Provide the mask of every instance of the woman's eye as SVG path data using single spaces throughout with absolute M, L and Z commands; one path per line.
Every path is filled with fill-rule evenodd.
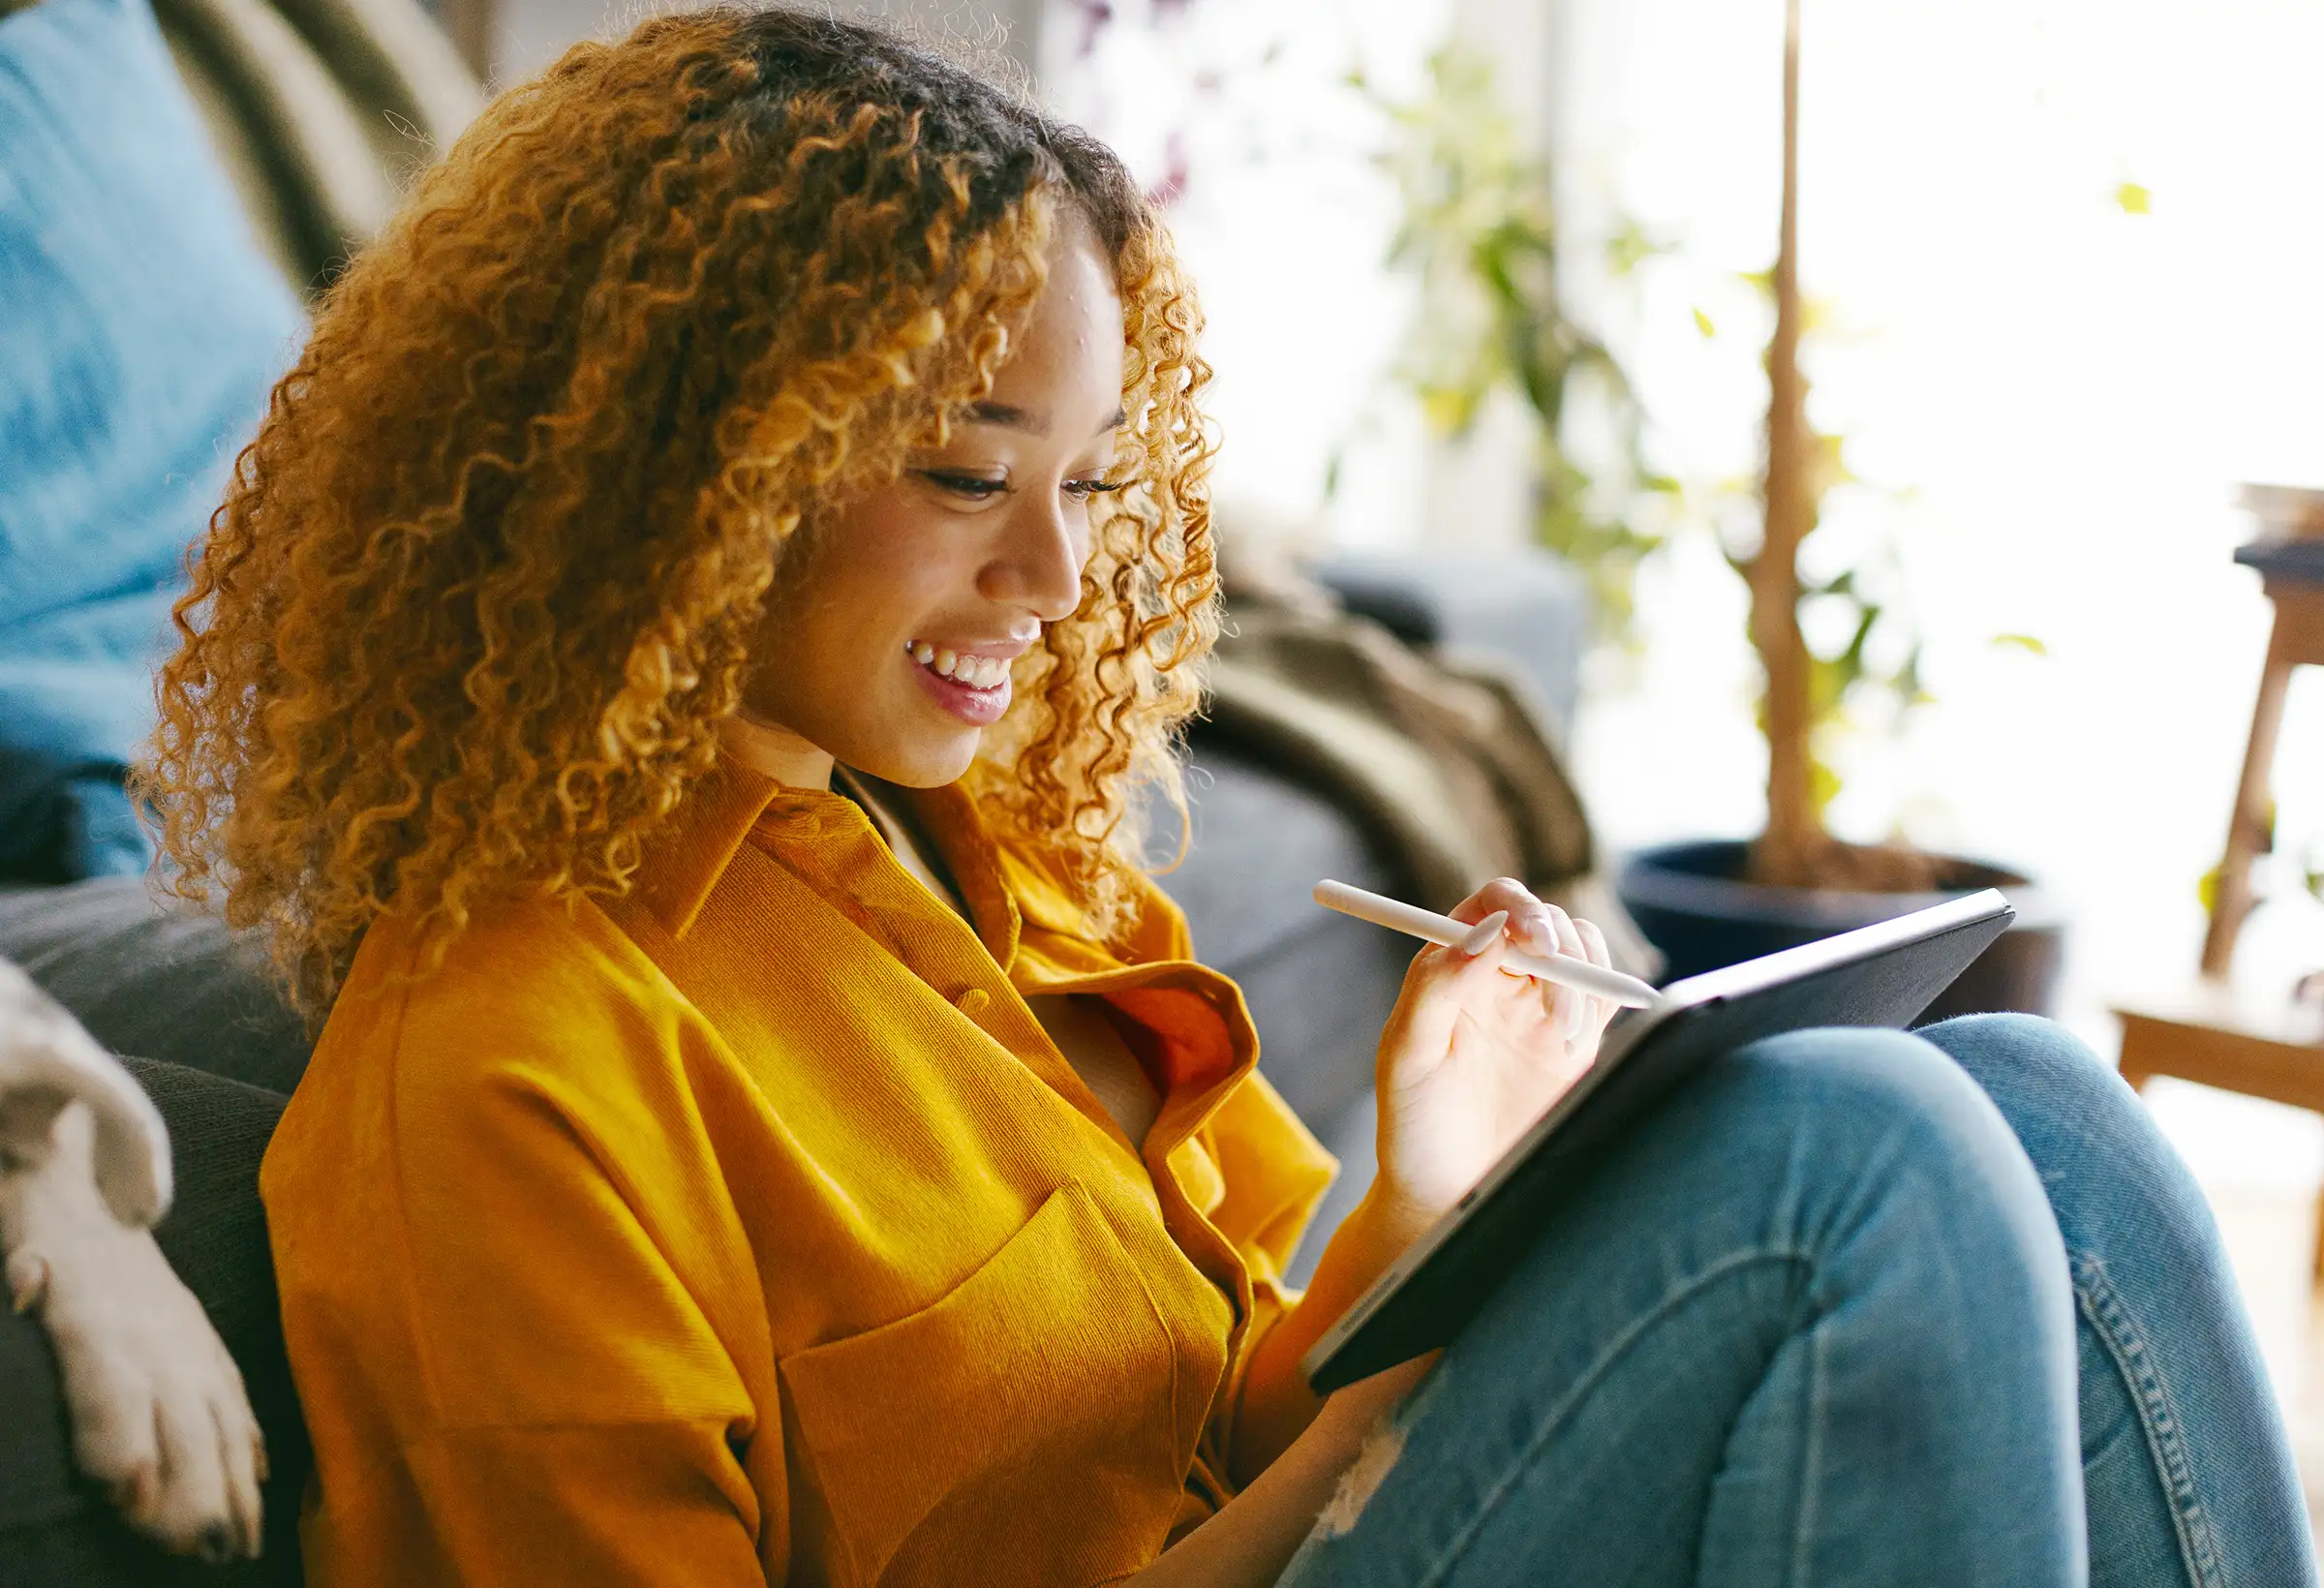
M 976 501 L 983 501 L 1007 492 L 1010 488 L 1006 480 L 936 470 L 921 470 L 922 476 L 943 491 Z
M 971 501 L 982 502 L 1010 493 L 1013 488 L 1006 479 L 937 469 L 923 469 L 916 473 L 941 491 Z M 1086 502 L 1095 496 L 1113 494 L 1125 488 L 1122 482 L 1110 482 L 1099 476 L 1085 476 L 1066 480 L 1061 489 L 1076 502 Z

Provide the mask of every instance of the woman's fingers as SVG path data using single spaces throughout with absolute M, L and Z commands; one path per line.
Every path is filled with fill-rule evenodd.
M 1475 925 L 1465 944 L 1424 947 L 1411 961 L 1400 995 L 1383 1033 L 1378 1079 L 1383 1089 L 1412 1084 L 1423 1080 L 1446 1052 L 1462 1010 L 1498 972 L 1507 949 L 1506 913 L 1495 912 Z
M 1542 956 L 1549 956 L 1559 952 L 1555 926 L 1548 906 L 1537 901 L 1530 903 L 1520 918 L 1522 945 L 1529 952 Z
M 1502 934 L 1509 919 L 1509 911 L 1497 910 L 1478 922 L 1459 947 L 1463 955 L 1473 958 L 1479 955 Z
M 1537 902 L 1532 909 L 1528 948 L 1542 958 L 1558 958 L 1579 945 L 1562 910 L 1545 902 Z M 1544 1005 L 1552 1044 L 1561 1050 L 1571 1039 L 1581 995 L 1547 980 L 1537 980 L 1537 989 Z
M 1452 918 L 1475 929 L 1460 949 L 1472 960 L 1496 935 L 1523 950 L 1544 958 L 1562 956 L 1610 969 L 1611 959 L 1603 931 L 1592 922 L 1574 917 L 1562 907 L 1540 899 L 1515 878 L 1499 877 L 1483 885 L 1451 911 Z M 1614 1012 L 1613 1002 L 1540 981 L 1539 993 L 1555 1036 L 1569 1044 L 1593 1026 L 1603 1028 Z
M 1544 904 L 1554 931 L 1558 952 L 1573 958 L 1586 959 L 1586 951 L 1583 940 L 1573 918 L 1563 909 L 1553 904 Z
M 1539 905 L 1541 916 L 1537 951 L 1602 965 L 1609 964 L 1603 934 L 1594 924 L 1576 919 L 1559 905 L 1544 902 Z M 1602 1026 L 1610 1015 L 1610 1002 L 1544 982 L 1542 992 L 1549 1003 L 1554 1036 L 1563 1045 L 1570 1046 L 1594 1026 Z
M 1527 909 L 1539 907 L 1539 901 L 1521 882 L 1510 877 L 1498 877 L 1484 884 L 1449 912 L 1452 918 L 1466 925 L 1476 924 L 1496 910 L 1509 911 L 1514 918 L 1522 920 Z

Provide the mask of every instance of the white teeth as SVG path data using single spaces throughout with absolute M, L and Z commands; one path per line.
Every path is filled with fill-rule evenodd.
M 939 675 L 977 688 L 995 688 L 1009 677 L 1010 669 L 1006 658 L 976 656 L 936 647 L 927 641 L 910 641 L 904 648 L 915 661 Z

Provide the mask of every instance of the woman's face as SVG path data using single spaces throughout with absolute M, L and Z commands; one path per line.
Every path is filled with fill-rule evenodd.
M 1081 573 L 1090 552 L 1089 506 L 1112 464 L 1124 364 L 1124 317 L 1110 268 L 1085 226 L 1069 225 L 1051 253 L 1049 281 L 1014 355 L 998 373 L 989 398 L 963 416 L 946 447 L 910 459 L 898 478 L 833 513 L 811 536 L 770 608 L 745 696 L 743 733 L 759 748 L 751 759 L 789 782 L 825 782 L 829 757 L 903 786 L 936 786 L 960 778 L 976 754 L 982 731 L 1010 705 L 1008 664 L 1079 605 Z

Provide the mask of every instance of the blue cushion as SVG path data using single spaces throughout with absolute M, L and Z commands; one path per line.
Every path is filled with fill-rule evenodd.
M 46 0 L 0 20 L 0 875 L 51 881 L 143 869 L 147 853 L 120 781 L 153 718 L 150 673 L 168 639 L 168 607 L 183 582 L 184 555 L 223 495 L 233 454 L 254 429 L 270 384 L 303 333 L 300 307 L 257 246 L 143 0 Z

